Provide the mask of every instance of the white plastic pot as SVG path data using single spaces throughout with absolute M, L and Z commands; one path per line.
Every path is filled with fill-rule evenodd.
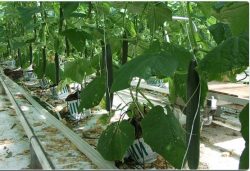
M 16 64 L 15 60 L 11 60 L 9 65 L 11 69 L 12 67 L 12 69 L 16 68 Z
M 9 61 L 5 61 L 4 63 L 8 68 L 12 69 L 16 68 L 16 64 L 15 60 L 7 60 Z
M 34 71 L 25 71 L 24 74 L 24 79 L 27 81 L 32 81 L 37 79 L 36 75 L 32 72 Z
M 39 83 L 42 89 L 44 89 L 48 87 L 49 85 L 48 80 L 46 79 L 41 79 L 40 78 Z
M 63 87 L 63 89 L 59 91 L 57 90 L 57 86 L 53 86 L 55 87 L 51 87 L 50 90 L 52 94 L 52 97 L 55 99 L 64 99 L 68 96 L 69 92 L 67 87 Z
M 128 153 L 133 159 L 139 163 L 150 163 L 154 162 L 157 158 L 157 153 L 153 152 L 153 151 L 149 145 L 145 143 L 143 138 L 139 138 L 141 139 L 136 139 L 133 144 L 129 147 L 128 152 Z
M 78 111 L 78 107 L 80 104 L 80 100 L 78 99 L 79 100 L 76 100 L 68 101 L 67 104 L 70 115 L 74 118 L 72 119 L 78 120 L 82 119 L 90 115 L 91 114 L 90 110 L 83 110 L 82 112 Z

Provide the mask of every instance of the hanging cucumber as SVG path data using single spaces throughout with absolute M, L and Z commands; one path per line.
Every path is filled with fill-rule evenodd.
M 113 81 L 113 77 L 112 60 L 112 55 L 111 48 L 110 44 L 107 44 L 106 47 L 106 63 L 107 73 L 107 77 L 106 94 L 106 110 L 109 111 L 112 107 L 113 97 L 113 93 L 110 92 Z
M 188 103 L 185 110 L 186 116 L 186 129 L 187 135 L 186 133 L 187 144 L 189 144 L 186 158 L 188 162 L 188 165 L 190 169 L 197 169 L 199 164 L 200 148 L 200 83 L 199 76 L 195 68 L 197 66 L 197 62 L 193 59 L 190 63 L 188 72 L 187 83 L 187 97 Z M 191 132 L 192 136 L 190 138 L 190 134 Z
M 126 63 L 127 62 L 128 54 L 128 42 L 127 37 L 128 39 L 126 31 L 124 31 L 123 37 L 122 52 L 122 56 L 121 63 L 122 65 Z
M 43 47 L 42 52 L 42 62 L 43 60 L 42 66 L 43 64 L 42 69 L 42 74 L 43 78 L 46 70 L 46 47 Z
M 18 62 L 20 67 L 22 68 L 21 54 L 20 48 L 18 48 Z
M 113 93 L 110 93 L 111 85 L 112 87 L 113 77 L 112 60 L 112 54 L 110 44 L 105 45 L 103 41 L 101 41 L 102 49 L 102 57 L 100 61 L 101 71 L 102 75 L 103 74 L 105 73 L 107 77 L 106 90 L 106 110 L 109 112 L 112 106 L 113 98 Z
M 10 40 L 8 40 L 7 49 L 7 56 L 11 55 L 11 49 Z
M 87 13 L 88 18 L 92 19 L 91 18 L 91 15 L 93 7 L 93 6 L 92 2 L 88 2 L 88 15 Z
M 34 40 L 36 40 L 37 36 L 37 31 L 35 26 L 34 28 Z M 34 25 L 36 25 L 37 19 L 35 13 L 33 18 L 34 20 Z
M 65 48 L 66 53 L 66 57 L 69 57 L 70 53 L 70 47 L 69 42 L 66 36 L 65 35 L 65 40 L 66 50 Z
M 33 55 L 32 46 L 31 42 L 29 46 L 30 58 L 30 65 L 31 65 L 33 61 Z
M 103 41 L 101 39 L 102 53 L 102 58 L 100 60 L 100 67 L 101 73 L 104 73 L 105 71 L 105 46 Z
M 60 78 L 59 77 L 59 57 L 58 53 L 55 53 L 55 62 L 54 60 L 55 64 L 55 67 L 56 71 L 55 72 L 56 76 L 55 74 L 56 78 L 56 83 L 54 84 L 58 85 L 59 83 Z

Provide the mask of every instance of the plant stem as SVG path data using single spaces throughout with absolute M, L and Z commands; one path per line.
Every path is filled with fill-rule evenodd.
M 195 49 L 198 47 L 194 34 L 196 33 L 194 33 L 193 22 L 191 17 L 190 8 L 190 2 L 187 2 L 187 10 L 189 21 L 189 25 L 190 29 L 193 42 L 194 46 L 193 52 L 194 50 Z
M 154 107 L 153 103 L 140 91 L 142 90 L 138 90 L 138 92 L 146 99 L 144 100 L 148 100 L 147 101 L 151 107 Z
M 138 95 L 139 87 L 141 82 L 141 78 L 139 78 L 136 88 L 136 101 L 138 101 Z
M 144 118 L 142 110 L 141 112 L 140 109 L 138 105 L 138 101 L 134 98 L 132 91 L 131 87 L 130 89 L 129 87 L 131 98 L 132 96 L 132 99 L 136 106 L 142 118 Z

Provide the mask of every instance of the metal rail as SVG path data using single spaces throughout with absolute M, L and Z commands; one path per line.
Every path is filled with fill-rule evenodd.
M 225 94 L 215 92 L 209 91 L 207 95 L 208 97 L 212 97 L 213 96 L 217 99 L 223 101 L 229 102 L 235 104 L 243 105 L 244 106 L 249 103 L 249 99 L 246 99 L 233 96 Z

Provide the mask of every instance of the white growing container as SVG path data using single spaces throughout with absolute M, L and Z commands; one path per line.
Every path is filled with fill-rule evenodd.
M 50 90 L 52 94 L 52 97 L 55 99 L 64 99 L 68 96 L 69 92 L 67 87 L 63 87 L 61 91 L 60 89 L 58 92 L 57 87 L 58 86 L 53 86 L 55 87 L 51 87 Z
M 49 85 L 49 83 L 47 79 L 39 79 L 39 83 L 42 89 L 44 89 L 48 87 Z
M 32 72 L 34 71 L 25 71 L 24 74 L 24 79 L 27 81 L 33 81 L 37 79 L 36 75 Z
M 67 101 L 67 104 L 70 115 L 76 120 L 79 120 L 84 118 L 90 115 L 91 113 L 89 109 L 87 110 L 84 109 L 83 111 L 78 111 L 78 107 L 80 104 L 80 99 L 77 100 Z
M 11 60 L 10 62 L 9 60 L 8 66 L 13 69 L 16 68 L 16 64 L 15 60 Z
M 129 147 L 128 151 L 128 155 L 130 155 L 133 159 L 139 163 L 150 163 L 154 162 L 157 158 L 157 153 L 153 151 L 149 145 L 145 143 L 143 138 L 141 138 L 134 140 L 134 143 Z

